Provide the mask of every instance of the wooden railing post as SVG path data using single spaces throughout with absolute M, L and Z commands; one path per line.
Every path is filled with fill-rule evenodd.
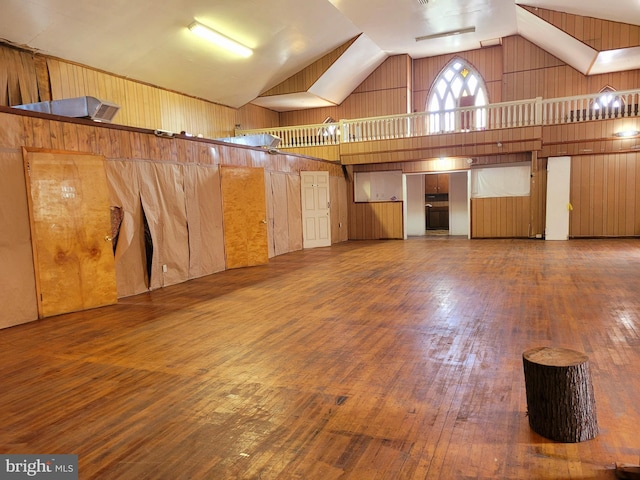
M 534 124 L 537 125 L 542 125 L 543 120 L 543 116 L 542 97 L 536 97 L 535 101 L 534 116 Z

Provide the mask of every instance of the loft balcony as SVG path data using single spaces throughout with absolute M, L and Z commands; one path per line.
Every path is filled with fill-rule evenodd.
M 600 104 L 603 93 L 550 99 L 539 98 L 433 112 L 427 112 L 343 120 L 318 124 L 235 131 L 238 136 L 268 133 L 281 139 L 278 149 L 331 160 L 347 165 L 415 161 L 428 158 L 497 155 L 537 151 L 540 156 L 574 155 L 602 151 L 639 149 L 635 139 L 619 138 L 620 131 L 640 131 L 639 107 L 640 90 L 610 92 L 609 104 Z M 598 149 L 593 142 L 614 142 Z

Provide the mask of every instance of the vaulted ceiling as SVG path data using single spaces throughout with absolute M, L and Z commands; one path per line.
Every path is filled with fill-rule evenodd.
M 238 107 L 251 102 L 279 111 L 338 104 L 390 55 L 405 54 L 419 58 L 480 48 L 483 43 L 496 43 L 503 37 L 518 33 L 586 75 L 640 68 L 640 44 L 605 50 L 571 33 L 538 13 L 539 8 L 640 26 L 640 0 L 617 0 L 610 2 L 591 0 L 296 0 L 166 0 L 162 2 L 147 0 L 4 0 L 0 17 L 0 39 L 50 55 L 232 107 Z M 195 20 L 205 24 L 253 49 L 253 56 L 243 58 L 212 48 L 186 28 Z M 301 75 L 300 88 L 293 92 L 278 92 L 278 85 L 295 74 Z

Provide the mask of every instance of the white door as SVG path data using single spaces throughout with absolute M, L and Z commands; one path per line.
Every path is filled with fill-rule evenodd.
M 545 240 L 567 240 L 569 235 L 569 221 L 570 185 L 571 157 L 554 157 L 548 159 L 547 174 L 547 194 L 546 217 Z
M 313 248 L 331 245 L 330 198 L 329 197 L 330 185 L 328 172 L 300 172 L 301 180 L 303 228 L 303 248 Z

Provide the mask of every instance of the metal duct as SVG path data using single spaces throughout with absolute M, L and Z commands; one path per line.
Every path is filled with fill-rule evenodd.
M 237 136 L 235 137 L 219 138 L 215 140 L 224 142 L 256 147 L 262 147 L 268 149 L 276 149 L 282 140 L 278 137 L 270 134 L 256 134 L 254 135 Z
M 34 103 L 14 106 L 15 108 L 43 113 L 48 113 L 63 116 L 77 118 L 89 118 L 95 121 L 102 122 L 111 122 L 113 118 L 119 110 L 120 106 L 110 102 L 103 101 L 91 96 L 81 97 Z

